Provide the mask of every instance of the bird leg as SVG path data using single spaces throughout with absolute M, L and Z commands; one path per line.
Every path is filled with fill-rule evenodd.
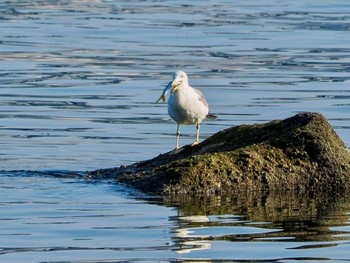
M 176 154 L 180 152 L 181 150 L 182 152 L 182 147 L 180 150 L 178 144 L 180 133 L 180 124 L 177 124 L 176 140 L 176 144 L 175 149 L 169 154 Z
M 196 124 L 196 141 L 191 145 L 193 146 L 199 144 L 199 138 L 200 128 L 200 124 L 198 121 Z
M 176 140 L 176 142 L 175 150 L 178 150 L 179 148 L 178 144 L 180 133 L 180 124 L 177 124 Z
M 180 130 L 180 124 L 177 124 L 176 140 L 176 144 L 175 149 L 170 153 L 172 154 L 176 154 L 183 150 L 183 148 L 179 149 L 178 142 L 179 142 Z M 196 141 L 190 146 L 198 145 L 199 143 L 200 124 L 198 121 L 196 124 Z

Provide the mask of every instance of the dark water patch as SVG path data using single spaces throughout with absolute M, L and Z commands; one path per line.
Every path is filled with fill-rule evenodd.
M 68 178 L 72 178 L 79 177 L 83 176 L 83 172 L 78 172 L 59 170 L 36 171 L 24 170 L 16 170 L 8 171 L 0 170 L 0 176 L 5 177 L 16 177 L 23 178 L 27 177 L 31 178 L 46 177 Z

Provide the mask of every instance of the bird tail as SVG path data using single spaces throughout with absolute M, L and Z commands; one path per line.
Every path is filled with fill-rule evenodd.
M 217 117 L 218 116 L 211 114 L 209 114 L 205 117 L 208 119 L 216 119 Z

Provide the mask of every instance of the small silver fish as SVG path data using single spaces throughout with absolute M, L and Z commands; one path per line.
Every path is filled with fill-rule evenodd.
M 172 85 L 172 80 L 171 83 L 170 81 L 164 89 L 161 96 L 159 98 L 156 102 L 157 104 L 161 99 L 164 103 L 166 100 L 166 95 L 169 91 Z

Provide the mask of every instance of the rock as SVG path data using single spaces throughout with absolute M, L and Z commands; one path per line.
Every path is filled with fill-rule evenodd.
M 185 147 L 178 154 L 166 153 L 152 159 L 117 168 L 99 170 L 89 173 L 85 176 L 91 179 L 104 178 L 114 178 L 118 181 L 132 186 L 146 193 L 153 194 L 230 194 L 251 191 L 281 191 L 286 190 L 311 191 L 339 191 L 350 188 L 350 154 L 344 143 L 338 136 L 326 119 L 320 113 L 300 113 L 292 117 L 284 120 L 276 120 L 265 124 L 243 125 L 220 131 L 198 145 Z

